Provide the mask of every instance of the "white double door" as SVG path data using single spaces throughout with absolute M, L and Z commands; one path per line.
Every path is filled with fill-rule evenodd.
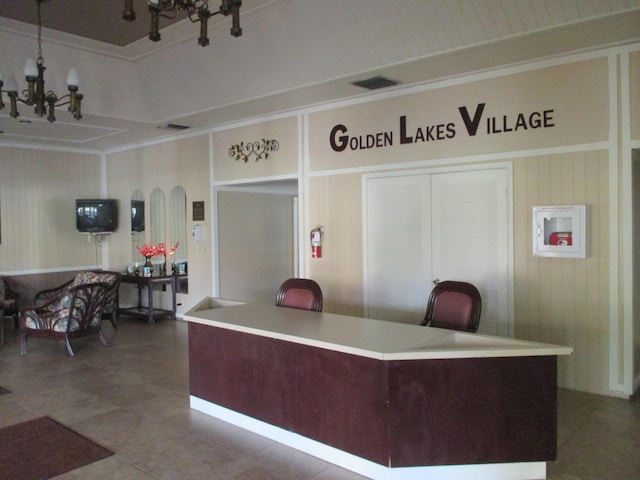
M 374 177 L 365 179 L 364 245 L 365 315 L 370 318 L 418 324 L 424 317 L 428 297 L 435 281 L 458 280 L 471 282 L 479 289 L 483 302 L 479 333 L 494 335 L 511 336 L 513 331 L 509 313 L 510 258 L 509 239 L 509 217 L 511 210 L 508 198 L 508 172 L 506 168 Z

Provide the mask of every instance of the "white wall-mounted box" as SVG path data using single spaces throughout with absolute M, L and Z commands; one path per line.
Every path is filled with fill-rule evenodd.
M 532 247 L 534 256 L 581 258 L 586 258 L 586 205 L 567 205 L 565 206 L 539 206 L 533 207 L 532 222 Z

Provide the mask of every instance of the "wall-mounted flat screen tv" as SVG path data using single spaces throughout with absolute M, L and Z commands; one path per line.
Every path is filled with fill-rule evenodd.
M 76 199 L 76 227 L 79 232 L 98 233 L 112 232 L 116 230 L 118 225 L 118 216 L 117 201 L 114 199 Z
M 141 232 L 145 231 L 145 204 L 143 200 L 131 200 L 131 230 L 134 232 Z

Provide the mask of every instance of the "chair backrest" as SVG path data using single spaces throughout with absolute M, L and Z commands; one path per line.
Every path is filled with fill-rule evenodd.
M 84 276 L 85 282 L 91 283 L 96 282 L 106 283 L 108 287 L 107 289 L 105 303 L 103 311 L 103 314 L 107 315 L 112 313 L 118 308 L 119 300 L 119 288 L 121 281 L 121 273 L 113 271 L 97 270 L 84 272 Z
M 295 308 L 320 312 L 322 309 L 323 298 L 321 288 L 314 280 L 301 278 L 291 278 L 284 281 L 277 292 L 276 299 L 276 306 Z
M 102 317 L 103 309 L 109 287 L 106 283 L 87 283 L 79 285 L 73 286 L 63 293 L 63 297 L 67 297 L 70 301 L 68 317 L 66 328 L 67 331 L 84 331 L 94 327 L 99 328 Z
M 444 281 L 435 285 L 430 294 L 425 317 L 421 325 L 470 332 L 476 332 L 479 326 L 482 302 L 480 294 L 476 287 L 470 283 L 457 281 Z

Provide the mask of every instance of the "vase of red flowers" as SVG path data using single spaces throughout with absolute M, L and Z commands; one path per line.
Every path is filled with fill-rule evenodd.
M 141 246 L 137 246 L 136 248 L 141 255 L 145 257 L 145 262 L 144 267 L 148 267 L 152 273 L 154 268 L 151 258 L 155 256 L 164 256 L 164 264 L 160 267 L 162 275 L 166 274 L 167 252 L 172 258 L 175 253 L 179 244 L 177 241 L 176 244 L 170 247 L 168 252 L 164 243 L 159 243 L 155 245 L 149 244 L 145 244 Z
M 153 256 L 157 255 L 157 248 L 152 245 L 144 243 L 146 244 L 139 246 L 135 247 L 141 255 L 145 257 L 145 262 L 143 266 L 149 268 L 152 273 L 153 271 L 153 264 L 151 260 Z

